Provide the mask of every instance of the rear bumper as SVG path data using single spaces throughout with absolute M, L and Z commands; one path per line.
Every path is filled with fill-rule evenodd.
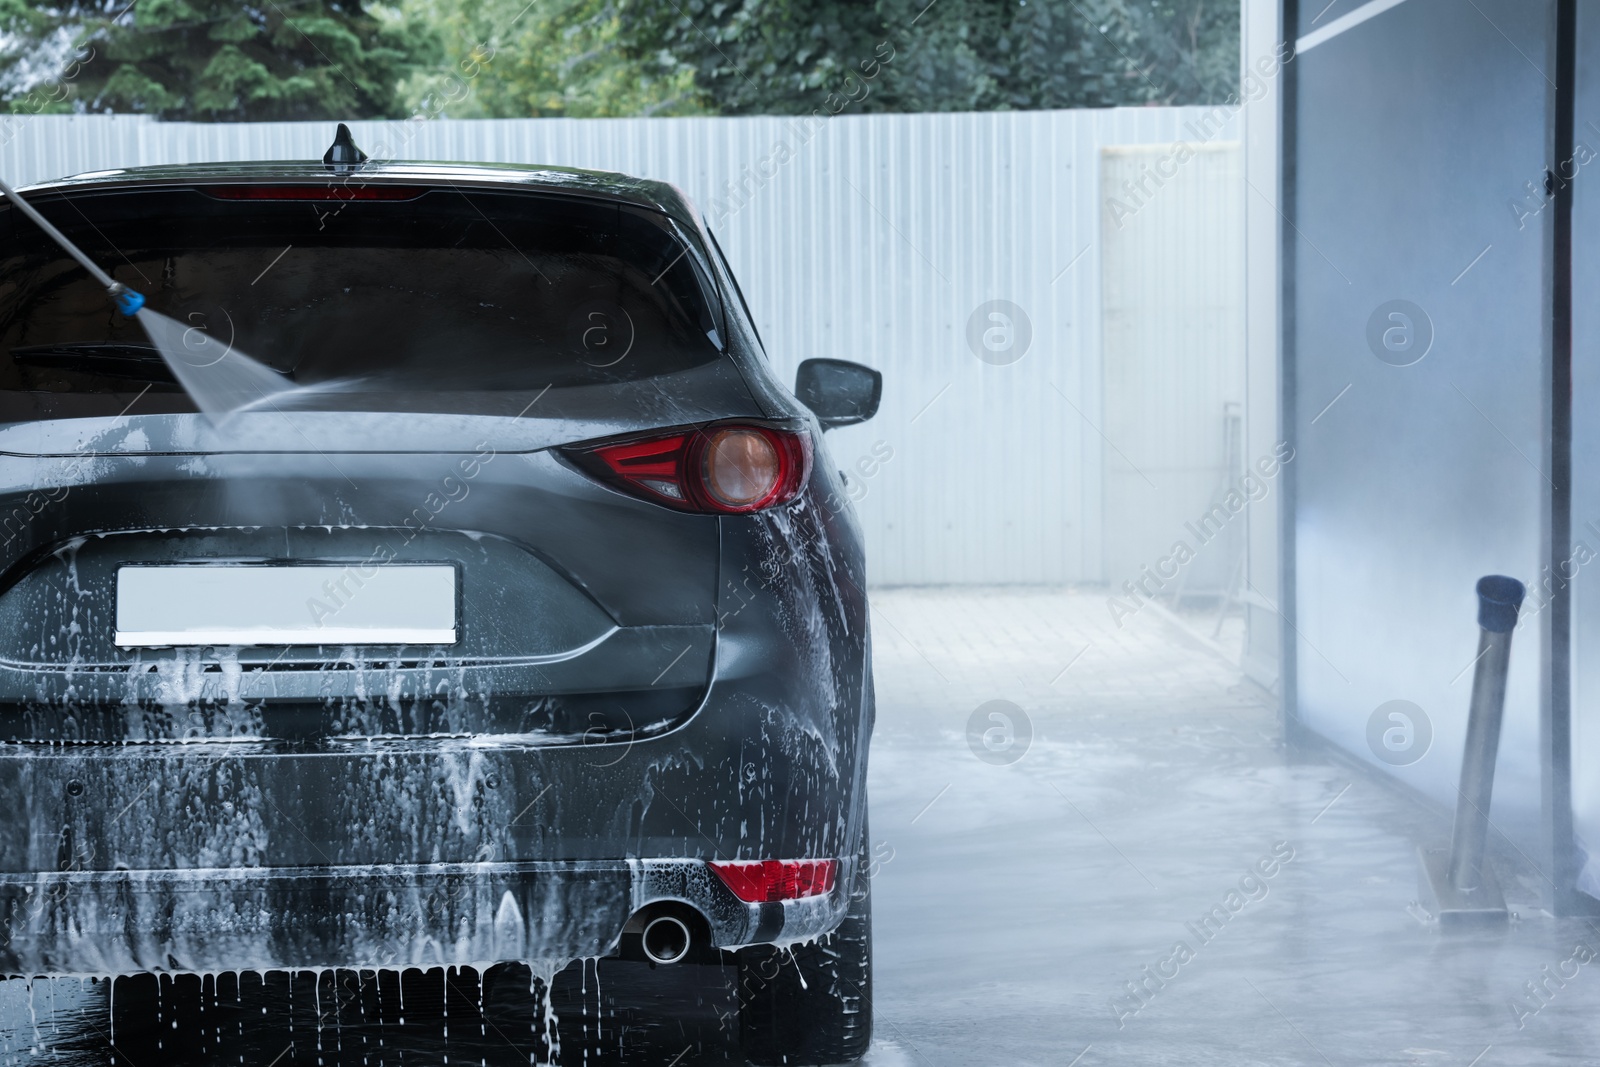
M 708 682 L 697 707 L 664 723 L 584 716 L 563 736 L 459 731 L 466 736 L 338 737 L 325 730 L 262 739 L 206 721 L 208 686 L 228 680 L 229 665 L 197 662 L 177 679 L 196 688 L 148 694 L 170 725 L 94 729 L 77 715 L 106 706 L 111 717 L 148 710 L 93 688 L 107 680 L 84 672 L 10 679 L 11 690 L 54 705 L 55 732 L 26 728 L 0 754 L 0 971 L 21 974 L 469 964 L 604 955 L 636 909 L 657 900 L 682 900 L 706 916 L 718 947 L 799 941 L 825 933 L 843 917 L 864 819 L 864 781 L 872 714 L 867 622 L 857 534 L 836 514 L 807 503 L 718 523 L 720 589 L 689 596 L 672 567 L 661 567 L 650 596 L 682 605 L 681 620 L 648 627 L 624 620 L 617 634 L 651 629 L 642 652 L 604 680 L 639 680 L 651 694 Z M 779 904 L 743 905 L 705 868 L 705 859 L 840 859 L 838 886 L 829 896 Z M 436 676 L 420 688 L 445 704 L 457 681 Z M 251 703 L 221 691 L 214 695 L 223 712 L 249 714 Z M 305 695 L 283 671 L 278 699 Z M 108 623 L 108 616 L 82 609 L 85 629 Z M 547 664 L 542 684 L 554 689 L 557 664 Z M 271 674 L 240 669 L 240 685 Z
M 641 626 L 614 629 L 570 653 L 503 663 L 460 663 L 443 659 L 397 666 L 397 650 L 333 650 L 316 666 L 265 667 L 267 650 L 165 650 L 128 665 L 62 666 L 0 662 L 0 742 L 86 744 L 132 742 L 253 742 L 306 734 L 337 741 L 383 737 L 477 736 L 515 738 L 520 745 L 592 743 L 627 726 L 644 737 L 671 728 L 692 712 L 704 693 L 716 638 L 711 626 Z M 596 677 L 604 678 L 606 689 L 594 693 Z
M 476 966 L 511 960 L 566 960 L 610 954 L 616 947 L 627 919 L 638 909 L 659 901 L 681 901 L 705 915 L 716 948 L 812 938 L 834 929 L 844 916 L 853 860 L 844 860 L 833 892 L 790 902 L 750 904 L 741 901 L 699 860 L 647 859 L 632 861 L 485 863 L 411 866 L 79 872 L 0 876 L 0 974 L 100 975 L 132 972 Z

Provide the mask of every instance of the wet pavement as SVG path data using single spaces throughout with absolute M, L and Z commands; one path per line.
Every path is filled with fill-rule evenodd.
M 1100 596 L 997 591 L 980 597 L 943 591 L 907 591 L 878 596 L 875 637 L 881 710 L 873 759 L 873 835 L 894 848 L 874 887 L 878 960 L 876 1022 L 882 1044 L 918 1064 L 1097 1065 L 1113 1064 L 1497 1065 L 1600 1062 L 1600 931 L 1583 920 L 1555 921 L 1534 911 L 1538 885 L 1526 864 L 1500 870 L 1519 920 L 1498 934 L 1446 935 L 1414 916 L 1416 843 L 1448 839 L 1449 820 L 1332 753 L 1287 750 L 1271 699 L 1209 648 L 1149 608 L 1116 629 Z M 969 718 L 992 699 L 1015 702 L 1031 724 L 1032 740 L 1015 762 L 983 762 L 967 742 Z
M 1243 679 L 1214 646 L 1149 608 L 1115 627 L 1101 593 L 1015 590 L 889 590 L 876 593 L 874 616 L 879 713 L 871 773 L 876 955 L 874 1066 L 1153 1064 L 1476 1065 L 1596 1062 L 1600 1027 L 1600 928 L 1538 914 L 1536 875 L 1505 848 L 1501 868 L 1518 919 L 1500 932 L 1447 936 L 1415 915 L 1415 844 L 1447 838 L 1448 820 L 1331 752 L 1287 750 L 1270 696 Z M 0 1063 L 250 1064 L 537 1063 L 558 1040 L 562 1063 L 739 1063 L 736 1035 L 724 1023 L 735 997 L 732 972 L 715 966 L 674 973 L 610 962 L 575 965 L 556 977 L 549 1007 L 526 968 L 499 968 L 482 984 L 472 972 L 221 977 L 80 982 L 0 982 Z

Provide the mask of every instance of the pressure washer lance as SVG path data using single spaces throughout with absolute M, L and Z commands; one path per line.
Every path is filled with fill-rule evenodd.
M 1 179 L 0 191 L 49 236 L 84 267 L 105 289 L 121 313 L 127 317 L 135 317 L 146 301 L 143 295 L 114 280 L 58 229 Z
M 189 394 L 199 411 L 218 427 L 232 414 L 257 405 L 274 406 L 287 401 L 291 393 L 330 392 L 335 386 L 327 383 L 309 388 L 296 387 L 287 377 L 236 348 L 231 341 L 216 342 L 202 329 L 197 330 L 146 307 L 144 295 L 114 280 L 10 187 L 0 180 L 0 191 L 102 284 L 122 315 L 136 319 L 180 386 Z

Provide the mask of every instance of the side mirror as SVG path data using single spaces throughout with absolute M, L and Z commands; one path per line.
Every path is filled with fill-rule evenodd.
M 815 413 L 824 429 L 861 423 L 873 417 L 878 409 L 882 392 L 882 375 L 877 370 L 845 360 L 818 358 L 803 361 L 798 368 L 795 389 L 795 396 Z

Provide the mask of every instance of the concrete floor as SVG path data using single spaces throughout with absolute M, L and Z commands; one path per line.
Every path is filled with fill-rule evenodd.
M 1538 887 L 1526 866 L 1506 870 L 1519 920 L 1498 934 L 1446 935 L 1415 917 L 1415 845 L 1448 838 L 1448 820 L 1330 754 L 1288 752 L 1270 698 L 1167 618 L 1147 611 L 1114 627 L 1101 597 L 1086 593 L 905 591 L 877 595 L 874 631 L 880 711 L 872 768 L 873 835 L 889 858 L 875 883 L 878 1064 L 1155 1064 L 1462 1065 L 1600 1063 L 1600 930 L 1583 920 L 1555 921 L 1532 910 Z M 1015 763 L 980 761 L 967 742 L 968 719 L 981 704 L 998 698 L 1021 706 L 1034 739 Z M 1201 917 L 1222 904 L 1229 920 L 1196 934 Z M 1245 878 L 1264 857 L 1273 877 Z M 1528 995 L 1528 982 L 1545 984 L 1539 1000 Z
M 1101 595 L 1057 591 L 885 590 L 875 596 L 875 644 L 880 712 L 872 765 L 877 1039 L 866 1061 L 875 1067 L 980 1065 L 1078 1067 L 1112 1064 L 1495 1065 L 1600 1062 L 1600 1055 L 1600 928 L 1534 913 L 1537 886 L 1528 870 L 1506 870 L 1520 918 L 1501 934 L 1449 937 L 1413 916 L 1415 843 L 1446 838 L 1447 820 L 1331 754 L 1287 752 L 1270 698 L 1171 618 L 1147 609 L 1115 628 Z M 529 1062 L 525 1036 L 536 1023 L 524 993 L 500 987 L 479 1020 L 475 988 L 410 988 L 406 1028 L 397 1028 L 382 1003 L 348 1009 L 314 1034 L 304 1013 L 318 997 L 325 1017 L 333 984 L 297 987 L 289 1014 L 279 993 L 230 1012 L 226 990 L 198 1015 L 184 997 L 117 985 L 119 1063 L 250 1063 Z M 714 975 L 700 991 L 656 989 L 612 969 L 573 994 L 586 1012 L 598 987 L 610 1012 L 628 998 L 626 1063 L 729 1063 L 737 1049 L 711 1026 L 719 994 Z M 0 986 L 0 1063 L 104 1063 L 105 994 L 78 985 Z M 1010 746 L 997 722 L 986 717 L 998 708 L 1013 717 Z M 1196 931 L 1215 906 L 1227 920 Z M 1531 999 L 1525 983 L 1544 983 L 1541 999 Z

